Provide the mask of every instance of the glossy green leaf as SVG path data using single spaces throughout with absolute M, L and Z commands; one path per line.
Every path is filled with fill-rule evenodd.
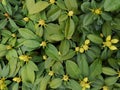
M 102 70 L 103 73 L 107 75 L 116 75 L 117 73 L 115 70 L 109 67 L 103 67 Z
M 62 83 L 62 79 L 58 78 L 53 79 L 50 83 L 50 87 L 55 89 L 56 88 L 60 87 Z
M 104 6 L 105 11 L 113 11 L 119 9 L 120 9 L 120 4 L 119 0 L 105 0 L 104 5 Z
M 98 36 L 93 34 L 90 34 L 86 37 L 94 43 L 98 44 L 102 44 L 103 42 L 102 38 Z
M 18 29 L 21 36 L 26 39 L 36 39 L 37 38 L 35 34 L 30 30 L 26 28 L 21 28 L 19 29 Z
M 35 2 L 34 0 L 26 0 L 26 4 L 29 12 L 29 14 L 34 14 L 42 11 L 49 6 L 49 3 L 45 1 L 40 1 L 36 3 Z M 32 7 L 31 8 L 31 6 L 32 6 Z
M 67 39 L 71 39 L 72 36 L 75 30 L 75 24 L 73 20 L 73 18 L 72 20 L 71 18 L 67 20 L 65 28 L 65 36 Z
M 68 61 L 70 60 L 66 61 L 66 70 L 68 75 L 73 78 L 78 79 L 79 78 L 81 73 L 79 68 L 76 63 L 75 63 L 72 61 Z

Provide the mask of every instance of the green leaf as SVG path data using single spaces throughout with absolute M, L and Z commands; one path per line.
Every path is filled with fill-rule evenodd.
M 82 88 L 79 83 L 74 80 L 70 80 L 69 82 L 69 86 L 70 86 L 72 90 L 82 90 Z
M 109 22 L 105 22 L 102 27 L 102 31 L 103 35 L 107 37 L 107 36 L 112 34 L 112 28 Z
M 21 72 L 22 82 L 24 83 L 31 82 L 29 83 L 34 83 L 35 77 L 34 69 L 33 71 L 32 68 L 29 64 L 26 64 L 23 68 L 22 66 Z
M 32 31 L 26 28 L 19 28 L 18 30 L 21 36 L 26 39 L 36 39 L 37 37 Z
M 120 9 L 120 1 L 118 0 L 105 0 L 104 5 L 104 10 L 107 11 L 113 11 L 119 9 Z
M 44 35 L 45 40 L 47 40 L 51 42 L 56 41 L 60 41 L 64 39 L 64 36 L 60 30 L 60 26 L 57 24 L 53 24 L 52 23 L 48 24 L 45 28 Z
M 115 70 L 109 67 L 103 67 L 102 70 L 103 73 L 107 75 L 116 75 L 117 73 Z
M 36 48 L 40 47 L 40 43 L 38 41 L 34 40 L 25 40 L 23 43 L 23 45 L 29 48 Z
M 95 19 L 94 20 L 95 15 L 93 13 L 89 13 L 85 15 L 84 14 L 83 22 L 83 26 L 87 26 L 91 24 L 92 24 Z
M 76 53 L 72 50 L 68 50 L 70 51 L 66 54 L 65 55 L 61 55 L 60 60 L 67 60 L 73 58 L 73 57 L 75 54 Z
M 88 63 L 86 59 L 86 57 L 83 53 L 82 55 L 80 55 L 79 59 L 78 63 L 79 61 L 79 65 L 82 75 L 87 76 L 89 75 L 89 70 Z
M 59 59 L 60 56 L 59 56 L 57 48 L 53 45 L 52 44 L 48 44 L 45 50 L 46 54 L 52 58 L 56 60 L 60 60 Z
M 81 73 L 80 74 L 80 70 L 76 63 L 75 63 L 72 61 L 68 61 L 70 60 L 66 61 L 66 70 L 68 75 L 73 78 L 78 79 L 79 78 Z
M 77 0 L 64 0 L 66 7 L 70 10 L 74 10 L 74 11 L 78 9 L 78 7 Z
M 38 68 L 36 64 L 31 61 L 29 61 L 27 65 L 29 65 L 27 66 L 32 68 L 31 69 L 31 70 L 36 71 L 38 71 Z M 31 67 L 31 66 L 32 66 L 33 67 Z
M 7 77 L 9 73 L 10 67 L 9 69 L 9 65 L 5 65 L 2 70 L 0 74 L 1 77 Z
M 0 57 L 2 57 L 6 55 L 7 51 L 6 46 L 2 44 L 0 44 Z
M 90 66 L 90 73 L 89 77 L 91 80 L 95 79 L 96 76 L 101 74 L 102 72 L 102 65 L 101 60 L 95 60 Z
M 19 28 L 14 21 L 10 18 L 9 17 L 9 21 L 12 27 L 16 29 L 18 29 Z
M 48 20 L 53 21 L 54 21 L 59 17 L 61 12 L 60 8 L 55 5 L 54 6 L 53 5 L 47 13 L 48 19 Z
M 65 28 L 65 36 L 67 39 L 71 39 L 72 36 L 75 30 L 75 23 L 74 22 L 71 18 L 67 20 Z
M 68 40 L 64 40 L 62 41 L 61 42 L 61 43 L 59 47 L 59 50 L 62 55 L 64 55 L 68 53 L 69 52 L 70 44 Z
M 115 84 L 118 79 L 118 77 L 108 77 L 106 78 L 105 79 L 105 84 L 109 86 Z
M 52 67 L 52 69 L 55 73 L 60 75 L 64 75 L 64 69 L 62 63 L 58 62 L 56 62 Z
M 50 87 L 55 89 L 56 88 L 60 87 L 62 83 L 62 79 L 60 78 L 57 78 L 53 79 L 50 83 Z
M 50 76 L 46 75 L 48 76 L 43 77 L 40 83 L 40 90 L 46 90 L 47 85 L 50 79 Z
M 103 42 L 102 38 L 101 38 L 98 36 L 93 34 L 89 34 L 87 37 L 88 39 L 97 44 L 102 44 Z
M 13 60 L 18 58 L 18 57 L 17 53 L 15 49 L 12 49 L 8 51 L 6 55 L 7 60 Z
M 112 18 L 109 14 L 104 12 L 104 13 L 101 14 L 102 18 L 107 21 L 111 21 L 112 19 Z
M 49 3 L 45 1 L 40 1 L 36 3 L 35 2 L 34 0 L 26 0 L 26 4 L 29 12 L 29 14 L 33 14 L 38 13 L 42 11 L 49 6 Z
M 6 26 L 7 22 L 7 19 L 3 19 L 5 20 L 1 20 L 0 23 L 0 29 L 2 29 Z

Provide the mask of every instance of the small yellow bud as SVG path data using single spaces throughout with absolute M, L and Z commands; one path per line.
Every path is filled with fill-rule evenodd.
M 68 14 L 68 16 L 71 16 L 69 17 L 73 16 L 74 12 L 73 11 L 69 11 Z
M 57 53 L 60 55 L 62 55 L 60 51 Z
M 43 55 L 43 60 L 46 60 L 47 58 L 47 56 L 45 55 Z
M 68 75 L 63 75 L 63 79 L 64 81 L 68 81 L 69 79 Z
M 6 13 L 3 15 L 7 18 L 9 18 L 10 17 L 8 13 Z
M 100 36 L 103 38 L 104 37 L 102 33 L 100 33 Z
M 48 75 L 51 76 L 55 75 L 54 74 L 54 72 L 53 71 L 49 71 Z
M 27 55 L 20 55 L 19 58 L 19 59 L 27 62 L 32 58 Z
M 112 44 L 109 48 L 111 49 L 109 50 L 117 50 L 117 47 L 113 45 Z
M 27 21 L 28 23 L 29 19 L 28 17 L 24 17 L 23 19 L 26 23 Z
M 83 47 L 82 49 L 81 47 L 79 50 L 80 53 L 83 53 L 84 51 Z
M 75 51 L 78 52 L 80 48 L 79 47 L 75 47 Z
M 40 45 L 40 46 L 45 47 L 46 47 L 47 43 L 44 41 L 42 41 Z
M 50 0 L 50 3 L 53 4 L 55 3 L 55 0 Z
M 8 45 L 6 46 L 7 50 L 13 49 L 12 48 L 12 46 L 10 45 Z
M 118 43 L 120 41 L 117 39 L 112 39 L 111 42 L 114 43 Z
M 83 45 L 83 49 L 86 50 L 90 49 L 89 48 L 88 45 Z
M 13 80 L 14 81 L 18 83 L 22 82 L 21 81 L 21 78 L 19 77 L 14 77 Z
M 40 20 L 38 24 L 42 26 L 45 26 L 45 20 Z
M 16 34 L 12 34 L 11 36 L 15 38 L 16 36 Z
M 100 8 L 96 9 L 94 11 L 95 14 L 100 15 L 102 12 Z
M 91 41 L 87 39 L 86 41 L 85 39 L 85 45 L 88 45 L 90 42 Z
M 118 77 L 120 77 L 120 70 L 118 73 Z
M 103 90 L 109 90 L 108 86 L 103 86 Z

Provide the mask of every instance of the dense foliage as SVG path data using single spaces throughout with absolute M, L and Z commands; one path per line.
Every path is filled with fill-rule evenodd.
M 0 90 L 120 90 L 120 41 L 119 43 L 120 35 L 120 0 L 0 0 Z

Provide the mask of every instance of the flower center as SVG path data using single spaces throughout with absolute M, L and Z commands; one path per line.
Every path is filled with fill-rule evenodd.
M 54 74 L 54 72 L 53 71 L 49 71 L 48 75 L 53 76 Z
M 69 11 L 68 14 L 68 16 L 73 16 L 74 12 L 73 11 Z
M 45 20 L 40 20 L 39 23 L 39 25 L 44 26 L 45 24 Z
M 19 59 L 27 62 L 32 58 L 27 55 L 22 55 L 18 57 L 20 58 Z
M 100 15 L 102 12 L 100 8 L 99 9 L 95 9 L 94 12 L 95 14 Z
M 69 79 L 68 75 L 63 75 L 63 79 L 64 81 L 68 81 Z

